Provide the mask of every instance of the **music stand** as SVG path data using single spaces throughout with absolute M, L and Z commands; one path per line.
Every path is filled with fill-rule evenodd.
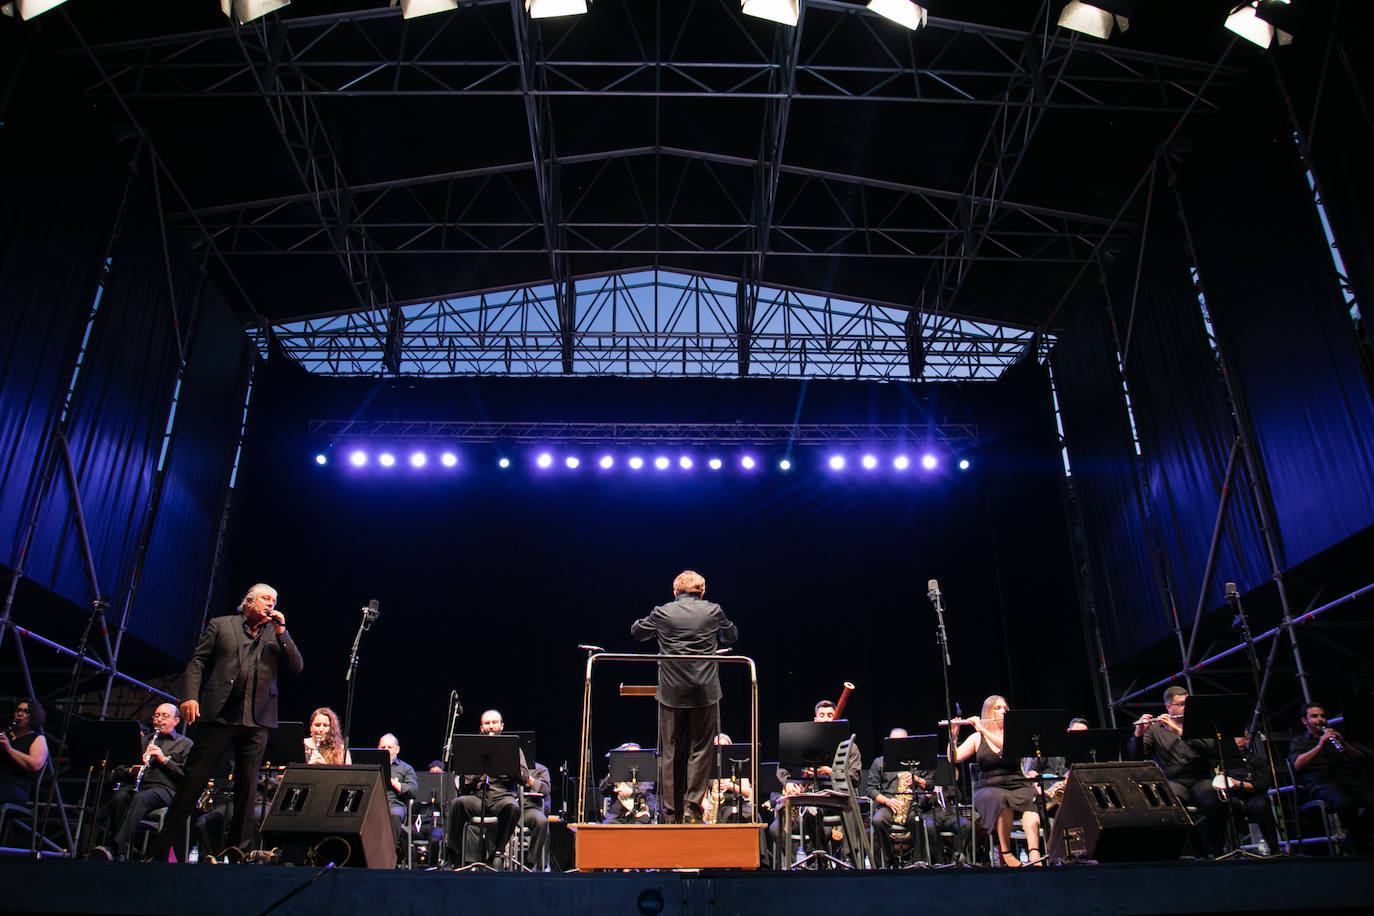
M 460 870 L 479 868 L 495 871 L 494 867 L 485 861 L 487 857 L 487 826 L 490 777 L 496 777 L 504 779 L 517 786 L 517 825 L 523 806 L 523 783 L 521 779 L 521 741 L 516 735 L 469 735 L 453 735 L 451 746 L 451 764 L 455 772 L 463 774 L 481 774 L 483 782 L 479 790 L 482 800 L 481 844 L 482 860 L 463 865 Z M 455 838 L 461 850 L 464 837 Z
M 145 745 L 139 721 L 133 720 L 82 720 L 70 716 L 65 750 L 71 772 L 87 769 L 87 780 L 82 793 L 82 817 L 93 771 L 100 770 L 93 811 L 99 811 L 107 773 L 112 767 L 133 766 L 141 762 Z M 91 838 L 89 833 L 86 838 L 88 843 Z
M 717 780 L 723 779 L 728 769 L 730 778 L 737 787 L 741 785 L 740 772 L 748 769 L 751 757 L 750 747 L 746 745 L 718 745 L 714 746 L 714 756 L 711 792 L 715 791 Z M 736 792 L 736 814 L 742 819 L 746 800 L 741 792 Z M 724 796 L 717 800 L 716 823 L 721 823 L 719 805 Z M 752 810 L 752 798 L 748 802 Z
M 1039 710 L 1008 710 L 1004 717 L 1002 759 L 1036 758 L 1041 760 L 1053 756 L 1064 757 L 1066 750 L 1068 712 L 1063 709 L 1043 709 Z M 1036 794 L 1036 806 L 1043 835 L 1038 837 L 1040 854 L 1048 850 L 1048 817 L 1046 809 L 1045 775 L 1037 769 L 1036 783 L 1038 790 Z
M 838 746 L 852 735 L 849 724 L 846 720 L 836 720 L 828 722 L 783 722 L 779 724 L 779 750 L 780 766 L 788 771 L 791 778 L 798 777 L 803 769 L 831 766 Z M 816 778 L 813 774 L 813 786 Z
M 290 763 L 306 763 L 303 740 L 306 736 L 306 724 L 301 721 L 280 721 L 276 729 L 267 729 L 268 737 L 262 763 L 263 767 L 276 766 L 280 767 Z
M 1121 747 L 1124 730 L 1105 728 L 1068 731 L 1065 736 L 1065 760 L 1069 766 L 1079 763 L 1093 763 L 1117 761 L 1121 760 Z
M 352 766 L 378 767 L 382 773 L 384 785 L 388 791 L 393 791 L 391 784 L 391 759 L 389 750 L 377 748 L 349 748 L 348 753 L 348 759 L 352 761 Z

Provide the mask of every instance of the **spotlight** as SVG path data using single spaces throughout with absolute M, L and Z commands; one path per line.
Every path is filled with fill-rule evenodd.
M 722 462 L 720 458 L 714 458 L 709 459 L 708 464 L 711 470 L 720 470 L 722 466 Z
M 634 456 L 629 459 L 629 465 L 631 469 L 638 470 L 642 468 L 644 463 L 643 459 L 638 456 Z
M 669 462 L 668 457 L 660 456 L 655 459 L 654 464 L 657 469 L 664 470 L 668 468 Z
M 458 0 L 391 0 L 391 7 L 399 4 L 404 19 L 409 19 L 441 12 L 455 10 L 458 6 Z
M 799 0 L 742 0 L 742 10 L 744 14 L 795 27 L 799 18 Z
M 876 457 L 870 454 L 868 454 L 863 456 L 862 461 L 862 466 L 869 471 L 875 469 L 878 463 Z
M 441 457 L 442 464 L 446 467 L 454 467 L 457 463 L 457 456 L 452 452 L 444 452 Z M 500 460 L 505 463 L 500 466 L 504 467 L 509 464 L 508 460 L 504 458 Z
M 935 469 L 938 463 L 936 457 L 932 454 L 927 453 L 922 457 L 921 462 L 922 466 L 927 470 L 931 470 Z
M 911 0 L 870 0 L 867 4 L 868 9 L 896 23 L 914 31 L 927 22 L 927 10 Z
M 899 455 L 894 459 L 893 464 L 894 468 L 898 470 L 905 470 L 909 465 L 909 458 L 905 455 Z
M 418 468 L 426 466 L 427 458 L 423 452 L 415 452 L 410 457 L 410 463 L 413 467 Z
M 566 466 L 570 469 L 576 469 L 580 464 L 580 460 L 575 456 L 568 456 L 565 460 Z
M 395 463 L 395 456 L 388 452 L 384 452 L 379 457 L 379 463 L 385 467 L 392 467 Z
M 754 468 L 756 464 L 755 460 L 751 455 L 746 455 L 741 458 L 741 465 L 744 469 L 749 470 Z
M 506 457 L 501 457 L 498 461 L 498 467 L 505 469 L 509 468 L 510 464 L 510 459 Z
M 779 468 L 784 471 L 787 471 L 791 469 L 792 465 L 789 459 L 783 458 L 779 463 Z
M 537 465 L 541 468 L 547 468 L 551 466 L 553 460 L 551 454 L 546 452 L 540 454 L 537 459 Z
M 1276 36 L 1280 45 L 1291 44 L 1297 14 L 1288 0 L 1255 0 L 1234 7 L 1225 22 L 1226 28 L 1262 48 L 1271 48 Z
M 586 14 L 588 6 L 588 0 L 524 0 L 528 16 L 534 19 Z
M 844 468 L 846 463 L 844 457 L 839 455 L 834 455 L 829 460 L 829 466 L 834 470 L 840 470 Z
M 17 7 L 18 16 L 22 19 L 30 19 L 59 5 L 66 0 L 17 0 L 13 3 L 7 3 L 0 10 L 4 15 L 13 16 Z
M 351 453 L 349 460 L 356 467 L 360 467 L 366 464 L 367 458 L 366 454 L 360 450 L 356 450 Z
M 327 457 L 323 454 L 317 454 L 314 459 L 316 464 L 322 466 L 327 464 Z
M 680 457 L 679 462 L 680 467 L 685 470 L 691 469 L 693 466 L 693 461 L 691 457 L 685 455 Z
M 613 457 L 610 455 L 605 455 L 599 459 L 599 466 L 604 469 L 610 469 L 614 463 Z
M 260 18 L 289 4 L 291 0 L 221 0 L 221 8 L 224 15 L 233 17 L 241 24 Z
M 1105 40 L 1109 37 L 1114 24 L 1122 33 L 1129 28 L 1129 18 L 1133 13 L 1131 0 L 1072 0 L 1064 6 L 1058 21 L 1060 27 Z
M 966 458 L 961 458 L 958 463 L 958 467 L 961 471 L 965 471 L 969 469 L 971 465 L 970 461 Z

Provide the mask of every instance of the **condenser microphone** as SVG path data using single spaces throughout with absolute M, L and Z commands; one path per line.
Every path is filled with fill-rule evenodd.
M 928 588 L 927 597 L 931 599 L 939 599 L 941 595 L 937 578 L 928 580 Z
M 1234 582 L 1227 582 L 1225 585 L 1225 596 L 1227 600 L 1230 600 L 1238 597 L 1238 593 L 1237 584 Z
M 371 599 L 369 602 L 367 607 L 363 609 L 368 615 L 375 618 L 379 616 L 379 603 L 377 599 Z

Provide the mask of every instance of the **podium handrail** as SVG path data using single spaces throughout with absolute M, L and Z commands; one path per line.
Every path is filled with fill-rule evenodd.
M 641 653 L 622 653 L 601 651 L 589 654 L 586 661 L 582 715 L 581 744 L 579 754 L 577 813 L 577 824 L 585 823 L 585 806 L 587 795 L 587 780 L 590 763 L 591 715 L 591 683 L 594 664 L 599 661 L 661 662 L 666 661 L 704 661 L 747 664 L 750 678 L 750 776 L 751 780 L 750 823 L 759 823 L 757 793 L 759 784 L 758 773 L 759 738 L 758 731 L 758 684 L 756 663 L 751 657 L 732 654 L 669 655 Z

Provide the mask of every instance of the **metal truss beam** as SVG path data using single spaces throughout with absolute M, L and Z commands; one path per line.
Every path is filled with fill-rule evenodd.
M 350 419 L 313 419 L 308 422 L 308 433 L 313 436 L 421 440 L 437 439 L 458 444 L 574 442 L 596 444 L 755 445 L 821 445 L 847 442 L 866 445 L 939 442 L 960 445 L 974 445 L 979 437 L 976 423 L 946 423 L 937 425 L 875 424 L 673 423 L 626 421 L 578 422 L 474 421 L 458 420 L 432 421 L 373 421 Z
M 433 33 L 414 48 L 413 31 L 394 27 L 399 13 L 385 8 L 280 20 L 296 51 L 281 62 L 301 75 L 299 83 L 279 90 L 287 97 L 494 96 L 712 98 L 834 100 L 991 107 L 1040 105 L 1036 100 L 1010 101 L 1001 96 L 1005 86 L 1025 73 L 1019 51 L 1028 39 L 1042 42 L 1048 60 L 1067 53 L 1073 39 L 934 17 L 916 34 L 890 28 L 859 6 L 833 0 L 809 0 L 805 13 L 821 31 L 840 28 L 856 50 L 841 56 L 823 42 L 811 46 L 795 60 L 795 83 L 776 78 L 787 63 L 752 42 L 741 43 L 755 52 L 709 58 L 690 57 L 696 48 L 679 42 L 665 60 L 643 52 L 643 44 L 612 48 L 596 46 L 596 56 L 568 52 L 532 63 L 541 76 L 526 90 L 519 55 L 488 47 L 486 56 L 456 55 Z M 114 88 L 128 100 L 257 96 L 253 70 L 233 49 L 231 30 L 222 29 L 98 45 L 93 48 L 109 70 Z M 1058 109 L 1153 113 L 1170 113 L 1199 91 L 1209 66 L 1200 62 L 1100 43 L 1078 56 L 1063 72 L 1065 92 L 1048 104 Z M 508 0 L 481 0 L 442 20 L 439 30 L 468 28 L 510 4 Z M 985 53 L 985 63 L 976 67 L 945 64 L 955 47 Z M 87 90 L 96 97 L 112 91 L 93 78 Z M 728 21 L 733 31 L 746 32 L 736 7 Z M 1227 85 L 1239 81 L 1240 69 L 1224 74 Z

